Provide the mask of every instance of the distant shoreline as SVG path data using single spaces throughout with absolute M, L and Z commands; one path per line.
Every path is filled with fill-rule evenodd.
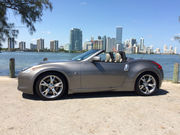
M 33 53 L 31 52 L 38 53 L 83 53 L 86 51 L 73 51 L 71 52 L 63 50 L 65 51 L 53 51 L 55 52 L 51 51 L 38 51 L 40 52 L 36 51 L 29 51 L 31 50 L 25 51 L 6 51 L 2 50 L 0 53 L 7 52 L 25 52 L 29 53 L 27 52 Z M 160 53 L 155 54 L 157 53 L 150 53 L 152 54 L 146 53 L 125 53 L 128 54 L 133 54 L 136 55 L 136 54 L 140 55 L 138 54 L 143 55 L 180 55 L 180 54 L 174 54 Z

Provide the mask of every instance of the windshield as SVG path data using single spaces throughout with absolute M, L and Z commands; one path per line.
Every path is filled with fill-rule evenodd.
M 88 51 L 73 58 L 72 60 L 76 61 L 80 61 L 85 59 L 92 55 L 98 51 L 100 50 L 91 50 L 89 51 Z

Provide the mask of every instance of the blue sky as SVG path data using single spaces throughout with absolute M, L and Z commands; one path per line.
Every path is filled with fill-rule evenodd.
M 44 12 L 43 21 L 35 24 L 37 32 L 32 35 L 29 34 L 27 28 L 20 28 L 20 33 L 17 40 L 20 41 L 27 41 L 27 47 L 29 47 L 30 42 L 36 43 L 36 39 L 41 37 L 45 39 L 45 46 L 49 48 L 49 40 L 59 40 L 60 45 L 62 45 L 69 42 L 69 35 L 70 29 L 74 27 L 82 29 L 83 33 L 83 41 L 89 40 L 93 35 L 96 39 L 98 35 L 104 35 L 112 37 L 115 37 L 115 30 L 116 26 L 123 26 L 123 41 L 130 38 L 135 38 L 139 41 L 140 37 L 144 37 L 146 46 L 153 45 L 154 48 L 162 48 L 164 44 L 176 46 L 180 53 L 180 43 L 172 40 L 174 36 L 180 32 L 180 22 L 178 22 L 178 18 L 180 15 L 180 7 L 179 9 L 180 1 L 178 0 L 51 0 L 53 5 L 53 11 L 51 12 L 48 10 Z M 15 22 L 17 26 L 23 26 L 20 22 L 20 18 L 11 14 L 10 11 L 8 15 L 11 21 Z M 6 42 L 3 47 L 7 47 Z

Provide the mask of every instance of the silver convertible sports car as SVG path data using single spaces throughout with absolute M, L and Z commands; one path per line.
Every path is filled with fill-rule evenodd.
M 161 85 L 163 78 L 163 71 L 161 65 L 151 60 L 127 58 L 124 52 L 120 52 L 112 53 L 114 52 L 107 53 L 102 50 L 90 50 L 72 59 L 73 60 L 50 62 L 51 61 L 42 62 L 38 65 L 25 69 L 19 73 L 18 78 L 18 89 L 25 93 L 32 94 L 36 94 L 43 99 L 56 99 L 62 97 L 66 93 L 72 94 L 73 93 L 95 92 L 108 91 L 135 91 L 139 95 L 144 95 L 146 96 L 151 95 L 158 91 Z

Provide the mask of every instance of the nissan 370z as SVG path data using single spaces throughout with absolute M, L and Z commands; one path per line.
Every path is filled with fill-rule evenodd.
M 124 52 L 115 52 L 117 53 L 109 52 L 107 53 L 102 50 L 90 50 L 76 57 L 71 60 L 49 62 L 51 61 L 42 62 L 35 66 L 27 68 L 21 71 L 18 76 L 18 89 L 24 93 L 33 94 L 37 94 L 40 98 L 45 99 L 55 99 L 60 98 L 66 93 L 70 94 L 77 93 L 93 92 L 110 91 L 135 91 L 138 95 L 142 95 L 146 96 L 151 95 L 158 91 L 161 85 L 163 78 L 163 71 L 161 65 L 151 60 L 139 59 L 127 58 Z

